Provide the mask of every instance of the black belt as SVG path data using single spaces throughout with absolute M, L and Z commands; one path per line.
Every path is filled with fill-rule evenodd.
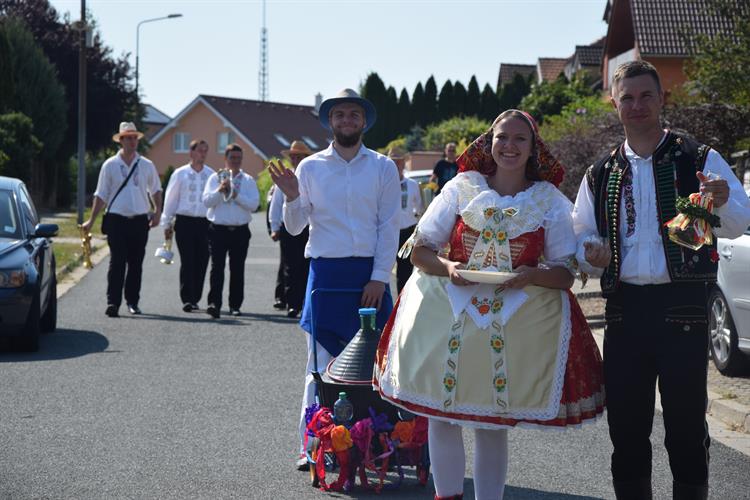
M 236 225 L 228 225 L 216 224 L 212 222 L 211 221 L 210 226 L 216 228 L 220 228 L 225 230 L 232 231 L 243 228 L 247 228 L 248 224 Z
M 148 214 L 129 215 L 129 216 L 116 213 L 110 213 L 110 215 L 125 219 L 132 220 L 142 218 L 148 218 Z

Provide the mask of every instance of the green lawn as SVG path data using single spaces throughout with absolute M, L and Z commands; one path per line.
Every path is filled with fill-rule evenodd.
M 70 217 L 63 220 L 56 220 L 53 222 L 59 225 L 59 231 L 57 237 L 62 238 L 71 237 L 76 238 L 81 237 L 77 225 L 77 216 L 74 212 Z M 97 221 L 91 231 L 94 237 L 101 237 L 100 228 L 101 214 L 97 219 Z M 84 220 L 88 219 L 92 210 L 88 207 L 84 213 Z
M 81 245 L 78 243 L 54 242 L 53 246 L 56 262 L 58 280 L 79 265 L 81 265 L 83 260 L 83 255 Z M 92 246 L 92 253 L 96 251 L 98 247 L 96 246 Z

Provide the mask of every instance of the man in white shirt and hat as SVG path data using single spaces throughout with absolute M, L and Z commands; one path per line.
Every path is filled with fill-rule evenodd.
M 123 291 L 130 314 L 141 314 L 139 304 L 143 262 L 149 229 L 158 225 L 161 213 L 161 185 L 158 173 L 153 163 L 137 153 L 138 142 L 143 136 L 132 122 L 121 122 L 118 133 L 113 135 L 113 140 L 120 144 L 121 148 L 116 155 L 109 158 L 104 162 L 100 171 L 90 218 L 81 225 L 86 232 L 90 231 L 100 211 L 107 206 L 103 231 L 106 235 L 110 253 L 110 259 L 107 277 L 107 307 L 105 312 L 108 317 L 118 317 Z M 152 209 L 149 194 L 154 205 L 154 215 L 149 217 Z
M 309 232 L 307 226 L 299 235 L 291 235 L 285 228 L 283 221 L 283 194 L 280 189 L 275 189 L 268 207 L 271 240 L 279 241 L 280 251 L 280 280 L 283 289 L 281 295 L 287 308 L 287 316 L 294 318 L 300 314 L 304 300 L 309 268 L 309 259 L 305 257 L 304 252 L 308 240 Z M 289 149 L 281 151 L 282 155 L 289 160 L 293 168 L 297 167 L 302 160 L 313 153 L 307 145 L 301 140 L 294 140 Z
M 209 223 L 208 233 L 211 263 L 207 313 L 215 319 L 220 317 L 224 279 L 224 271 L 227 255 L 229 256 L 229 311 L 232 316 L 241 316 L 240 308 L 244 299 L 244 268 L 251 235 L 249 224 L 252 218 L 251 214 L 257 209 L 260 199 L 259 191 L 253 178 L 241 170 L 243 151 L 238 144 L 229 144 L 225 151 L 225 169 L 210 176 L 203 192 L 203 202 L 208 209 L 207 216 Z
M 304 159 L 294 172 L 271 162 L 269 169 L 273 180 L 285 196 L 283 223 L 290 234 L 299 234 L 309 223 L 309 238 L 304 254 L 311 259 L 305 302 L 300 322 L 302 329 L 310 335 L 312 328 L 312 314 L 316 315 L 316 344 L 307 336 L 308 358 L 300 423 L 300 455 L 296 466 L 304 470 L 305 409 L 314 402 L 314 385 L 311 373 L 316 359 L 318 370 L 324 370 L 331 358 L 338 355 L 353 337 L 359 328 L 358 307 L 374 307 L 378 309 L 376 320 L 381 329 L 393 308 L 389 282 L 397 251 L 400 189 L 397 170 L 391 159 L 363 146 L 362 135 L 375 123 L 376 113 L 373 104 L 350 89 L 345 89 L 336 96 L 323 102 L 319 109 L 319 119 L 324 128 L 332 132 L 334 139 L 328 148 Z M 362 294 L 341 294 L 320 297 L 313 312 L 310 298 L 312 291 L 321 288 L 350 289 L 362 290 Z
M 201 139 L 191 141 L 189 147 L 190 162 L 180 167 L 173 172 L 169 180 L 164 199 L 164 208 L 161 221 L 166 239 L 171 239 L 174 235 L 180 256 L 179 287 L 183 311 L 188 312 L 198 309 L 198 304 L 202 295 L 209 257 L 207 208 L 202 201 L 202 194 L 209 178 L 215 171 L 204 162 L 209 148 L 207 141 Z

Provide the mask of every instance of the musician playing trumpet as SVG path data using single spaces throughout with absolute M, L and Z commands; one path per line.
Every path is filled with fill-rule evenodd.
M 197 139 L 190 142 L 189 149 L 190 162 L 176 169 L 171 176 L 166 191 L 164 202 L 164 208 L 160 223 L 164 230 L 165 241 L 170 241 L 174 235 L 180 256 L 179 286 L 183 312 L 190 312 L 198 309 L 198 304 L 202 295 L 209 256 L 207 209 L 202 200 L 203 192 L 209 178 L 215 171 L 205 163 L 209 147 L 207 141 Z
M 259 194 L 256 183 L 252 177 L 241 170 L 243 151 L 238 144 L 229 144 L 225 151 L 225 167 L 232 174 L 221 181 L 218 172 L 210 176 L 203 193 L 203 202 L 208 209 L 207 216 L 209 223 L 208 236 L 211 262 L 210 285 L 207 313 L 214 318 L 219 318 L 222 304 L 222 295 L 226 257 L 229 253 L 229 311 L 232 316 L 241 316 L 240 309 L 244 296 L 244 265 L 251 235 L 248 225 L 252 218 L 251 214 L 259 206 Z

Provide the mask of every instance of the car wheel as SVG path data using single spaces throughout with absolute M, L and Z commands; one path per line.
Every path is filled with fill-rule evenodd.
M 40 329 L 42 333 L 50 333 L 56 331 L 57 315 L 57 295 L 56 290 L 57 284 L 54 267 L 53 265 L 52 272 L 53 274 L 51 283 L 49 289 L 49 295 L 47 303 L 47 307 L 41 318 L 40 325 Z
M 748 365 L 747 359 L 738 347 L 738 334 L 724 295 L 716 288 L 710 295 L 709 304 L 709 320 L 710 352 L 716 367 L 723 375 L 732 376 L 744 373 Z
M 36 352 L 39 348 L 40 322 L 40 302 L 38 294 L 32 301 L 24 328 L 21 336 L 16 337 L 16 344 L 19 350 L 25 352 Z

